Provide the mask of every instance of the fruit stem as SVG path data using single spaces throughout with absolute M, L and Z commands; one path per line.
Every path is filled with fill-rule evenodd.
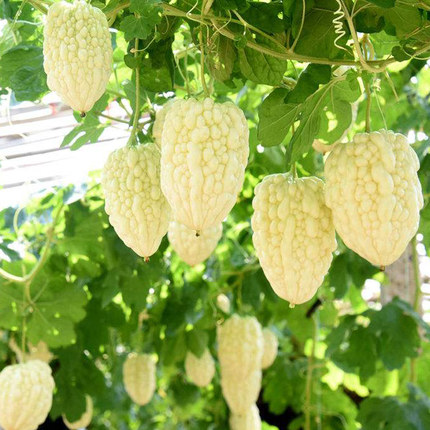
M 22 329 L 21 340 L 22 362 L 25 363 L 26 338 L 26 309 L 24 309 L 22 321 Z M 23 290 L 23 302 L 24 304 L 26 300 L 27 290 L 27 286 L 30 284 L 26 284 L 24 289 Z
M 354 45 L 357 56 L 360 63 L 363 69 L 371 73 L 377 73 L 384 72 L 385 68 L 371 66 L 368 61 L 364 58 L 356 30 L 354 26 L 353 19 L 343 1 L 341 0 L 341 5 L 344 12 L 345 19 L 349 27 L 351 35 Z
M 291 173 L 294 179 L 298 178 L 297 177 L 296 163 L 294 161 L 291 168 Z
M 44 14 L 47 14 L 47 7 L 40 2 L 36 0 L 27 0 L 27 2 L 40 12 Z M 24 1 L 23 1 L 22 3 L 23 7 L 26 2 Z
M 200 51 L 201 52 L 200 57 L 201 78 L 202 86 L 206 97 L 210 97 L 210 93 L 205 80 L 204 65 L 205 58 L 204 49 L 203 38 L 202 27 L 200 27 L 199 35 Z
M 364 84 L 366 96 L 366 111 L 365 128 L 367 133 L 369 133 L 371 129 L 371 123 L 370 125 L 371 119 L 371 93 L 370 84 L 366 81 Z
M 412 253 L 412 259 L 414 274 L 415 294 L 413 300 L 413 308 L 415 312 L 420 313 L 421 289 L 421 279 L 420 274 L 419 261 L 417 249 L 417 240 L 416 235 L 411 239 Z M 409 378 L 411 383 L 414 384 L 416 383 L 416 368 L 415 370 L 416 359 L 411 357 L 410 364 L 410 373 Z
M 124 119 L 118 118 L 113 117 L 100 112 L 96 112 L 97 115 L 112 121 L 117 122 L 123 123 L 125 124 L 129 124 L 129 121 Z
M 131 134 L 126 146 L 134 146 L 135 144 L 138 127 L 140 108 L 140 82 L 139 84 L 140 76 L 140 67 L 138 63 L 135 69 L 135 103 L 133 123 Z M 139 54 L 138 53 L 139 43 L 139 39 L 136 38 L 135 41 L 134 55 L 136 59 Z
M 318 325 L 317 321 L 318 315 L 318 310 L 312 315 L 313 329 L 312 345 L 310 354 L 308 358 L 306 378 L 305 399 L 304 411 L 305 415 L 305 421 L 304 430 L 311 430 L 311 411 L 312 389 L 312 376 L 314 367 L 314 360 L 315 356 L 316 344 L 318 336 Z

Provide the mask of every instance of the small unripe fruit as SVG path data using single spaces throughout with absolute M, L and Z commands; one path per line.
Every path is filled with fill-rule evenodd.
M 141 354 L 131 353 L 127 358 L 123 366 L 123 380 L 126 391 L 135 403 L 139 405 L 144 405 L 150 402 L 155 391 L 156 385 L 156 369 L 154 359 L 148 354 Z
M 230 313 L 230 309 L 231 305 L 230 300 L 225 294 L 220 294 L 217 296 L 216 303 L 218 308 L 222 311 L 227 314 Z
M 185 363 L 185 367 L 186 373 L 189 379 L 196 385 L 200 387 L 204 387 L 208 386 L 211 382 L 215 373 L 215 365 L 214 360 L 211 355 L 208 349 L 206 348 L 201 357 L 198 357 L 189 351 L 187 353 Z
M 262 330 L 260 325 L 257 319 L 253 317 L 241 317 L 235 314 L 225 321 L 217 330 L 218 348 L 218 356 L 222 372 L 228 374 L 234 375 L 239 379 L 244 379 L 253 372 L 261 369 L 261 362 L 264 344 Z
M 278 352 L 278 340 L 276 335 L 268 328 L 263 328 L 264 347 L 262 361 L 262 369 L 265 369 L 271 366 L 275 360 Z
M 261 388 L 262 373 L 261 370 L 255 370 L 245 378 L 237 378 L 234 374 L 226 373 L 221 367 L 221 384 L 223 396 L 227 403 L 231 412 L 237 415 L 242 415 L 246 414 L 250 407 L 257 401 Z
M 168 234 L 168 238 L 172 247 L 183 261 L 192 266 L 194 266 L 206 260 L 212 253 L 215 249 L 222 235 L 222 225 L 220 225 L 206 229 L 200 231 L 198 237 L 195 231 L 190 229 L 186 226 L 174 221 L 170 223 Z

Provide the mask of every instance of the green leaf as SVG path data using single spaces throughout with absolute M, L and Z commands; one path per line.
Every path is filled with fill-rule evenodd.
M 284 31 L 284 25 L 283 21 L 279 16 L 283 10 L 283 6 L 281 2 L 262 3 L 258 2 L 248 2 L 248 9 L 242 13 L 242 17 L 250 24 L 270 34 L 280 33 Z
M 173 38 L 168 38 L 152 44 L 148 50 L 148 56 L 141 60 L 140 65 L 140 83 L 142 88 L 154 92 L 161 92 L 173 90 L 174 80 L 174 67 L 175 69 L 172 47 Z
M 6 87 L 13 90 L 17 100 L 28 100 L 32 101 L 37 100 L 48 90 L 46 83 L 46 75 L 43 68 L 43 53 L 40 47 L 28 44 L 22 44 L 14 47 L 0 57 L 0 87 Z
M 351 73 L 346 76 L 339 77 L 332 80 L 306 99 L 301 108 L 300 124 L 290 141 L 289 150 L 291 162 L 295 162 L 305 153 L 310 149 L 315 138 L 320 130 L 324 111 L 327 107 L 336 106 L 335 112 L 338 119 L 338 124 L 336 130 L 330 138 L 338 136 L 342 134 L 351 121 L 351 107 L 346 104 L 357 99 L 359 95 L 359 88 L 357 83 L 355 74 Z M 341 116 L 346 112 L 350 112 L 346 119 Z M 336 103 L 330 105 L 330 100 L 336 100 Z
M 404 365 L 406 359 L 416 357 L 420 341 L 418 330 L 419 316 L 412 316 L 410 307 L 404 302 L 397 298 L 385 305 L 380 311 L 368 310 L 362 315 L 370 319 L 370 323 L 366 328 L 359 324 L 357 316 L 351 315 L 343 317 L 340 323 L 327 337 L 327 348 L 326 355 L 332 359 L 335 364 L 347 372 L 354 372 L 358 370 L 361 379 L 366 380 L 375 373 L 377 360 L 381 359 L 385 367 L 389 370 L 400 368 Z
M 284 89 L 275 89 L 263 102 L 259 108 L 258 139 L 262 141 L 263 146 L 273 146 L 281 144 L 295 120 L 299 112 L 299 105 L 295 103 L 285 103 L 285 99 L 288 94 L 288 90 Z
M 213 6 L 215 9 L 222 10 L 238 10 L 239 12 L 246 9 L 248 5 L 246 0 L 214 0 Z
M 278 311 L 281 315 L 282 313 L 287 323 L 287 326 L 292 335 L 300 342 L 305 343 L 308 338 L 312 336 L 313 330 L 313 324 L 312 319 L 306 316 L 308 310 L 311 305 L 310 303 L 304 306 L 297 306 L 294 308 L 289 308 L 286 303 L 282 303 Z
M 163 342 L 161 352 L 161 357 L 162 361 L 165 366 L 171 366 L 180 361 L 184 360 L 186 355 L 187 349 L 186 337 L 183 331 L 174 336 L 166 338 Z
M 421 212 L 421 216 L 420 223 L 419 232 L 423 234 L 423 242 L 427 250 L 429 250 L 430 248 L 430 201 L 428 201 L 425 205 Z M 430 165 L 430 157 L 426 155 L 425 162 Z M 430 178 L 428 178 L 427 181 L 430 182 Z
M 374 4 L 382 8 L 390 8 L 395 6 L 395 0 L 368 0 L 369 2 Z
M 233 42 L 229 39 L 221 35 L 216 39 L 216 54 L 214 55 L 208 56 L 208 65 L 212 76 L 216 79 L 220 81 L 225 81 L 229 79 L 233 70 L 234 63 L 236 59 L 236 53 Z
M 362 425 L 363 430 L 371 430 L 381 428 L 389 430 L 389 429 L 394 430 L 400 428 L 407 430 L 408 429 L 413 430 L 408 425 L 405 427 L 400 427 L 400 422 L 404 426 L 403 413 L 399 400 L 393 397 L 388 397 L 384 398 L 370 398 L 365 400 L 361 405 L 358 420 Z
M 358 0 L 356 4 L 356 11 L 359 12 L 355 15 L 354 22 L 356 31 L 368 33 L 372 33 L 372 35 L 378 35 L 385 26 L 384 15 L 385 10 L 376 6 L 372 6 L 365 0 Z M 375 50 L 377 51 L 379 55 L 379 51 Z
M 293 12 L 295 4 L 295 0 L 284 0 L 282 1 L 283 7 L 284 16 L 291 20 L 293 15 Z
M 337 84 L 330 93 L 330 99 L 322 116 L 322 122 L 317 137 L 329 143 L 333 143 L 342 138 L 346 130 L 351 126 L 353 119 L 352 103 L 358 99 L 361 93 L 359 85 L 357 80 L 355 74 L 351 74 L 348 79 Z M 357 105 L 355 109 L 359 109 Z
M 316 0 L 314 8 L 307 10 L 303 27 L 301 33 L 297 35 L 298 41 L 294 51 L 298 54 L 320 58 L 328 58 L 332 59 L 340 57 L 345 57 L 345 51 L 338 49 L 334 43 L 337 37 L 333 23 L 334 13 L 338 8 L 338 3 L 334 0 Z M 346 36 L 338 41 L 338 45 L 344 46 L 348 36 Z M 345 24 L 343 28 L 347 35 L 349 33 Z M 300 11 L 300 21 L 301 19 L 301 9 Z
M 296 411 L 300 411 L 302 407 L 302 400 L 304 395 L 305 385 L 305 372 L 308 360 L 301 358 L 292 362 L 283 357 L 278 357 L 273 365 L 269 369 L 263 382 L 264 388 L 263 398 L 269 405 L 269 410 L 275 414 L 281 414 L 287 407 L 291 407 Z
M 162 10 L 159 0 L 131 0 L 130 11 L 135 13 L 135 15 L 130 15 L 124 18 L 121 23 L 120 28 L 124 32 L 125 38 L 128 41 L 134 38 L 143 39 L 147 39 L 157 24 L 161 23 L 161 14 Z
M 92 358 L 83 353 L 80 346 L 76 345 L 65 349 L 62 349 L 57 352 L 59 363 L 59 369 L 54 374 L 56 389 L 53 406 L 51 413 L 52 417 L 57 417 L 64 413 L 71 422 L 77 421 L 85 410 L 86 406 L 85 394 L 87 394 L 95 398 L 105 395 L 106 390 L 106 386 L 103 374 L 98 368 Z
M 88 304 L 86 308 L 86 318 L 79 323 L 77 328 L 78 336 L 82 341 L 85 346 L 85 349 L 95 356 L 99 356 L 103 350 L 105 345 L 109 344 L 111 340 L 110 335 L 113 327 L 118 328 L 122 327 L 126 322 L 124 313 L 120 306 L 114 303 L 110 303 L 107 307 L 103 307 L 101 301 L 93 298 Z
M 313 384 L 314 392 L 314 396 L 321 396 L 322 408 L 325 412 L 322 417 L 323 420 L 321 429 L 328 429 L 332 430 L 337 429 L 341 430 L 348 429 L 356 429 L 356 409 L 352 399 L 341 389 L 332 390 L 325 384 Z
M 397 307 L 406 315 L 412 318 L 415 322 L 423 331 L 427 339 L 430 339 L 430 325 L 426 322 L 423 319 L 419 313 L 415 311 L 410 303 L 404 301 L 397 297 L 394 297 L 391 302 L 391 304 Z
M 418 354 L 418 349 L 420 345 L 420 339 L 416 321 L 410 316 L 404 313 L 403 309 L 399 306 L 400 300 L 396 299 L 384 306 L 379 312 L 375 312 L 371 318 L 371 323 L 368 329 L 379 335 L 380 345 L 380 355 L 383 362 L 387 369 L 391 370 L 402 367 L 407 357 L 416 357 Z
M 349 283 L 348 262 L 348 255 L 345 253 L 338 255 L 334 258 L 330 268 L 328 280 L 329 279 L 330 286 L 335 288 L 334 297 L 337 299 L 342 298 L 346 293 L 349 287 Z
M 65 214 L 66 220 L 66 227 L 64 233 L 64 237 L 59 240 L 57 244 L 59 252 L 66 252 L 89 257 L 97 261 L 103 253 L 104 247 L 103 242 L 99 240 L 103 234 L 103 220 L 104 212 L 103 207 L 99 206 L 96 210 L 92 209 L 81 202 L 81 200 L 69 205 Z
M 208 343 L 208 335 L 206 331 L 194 329 L 186 333 L 186 339 L 187 347 L 196 357 L 201 357 L 203 353 L 207 347 Z
M 169 336 L 173 336 L 182 328 L 187 324 L 195 324 L 202 316 L 202 311 L 197 306 L 200 299 L 206 297 L 206 293 L 200 284 L 186 283 L 180 291 L 172 291 L 167 300 L 161 319 L 162 323 L 166 325 L 166 334 Z
M 267 286 L 267 281 L 262 271 L 260 270 L 254 272 L 249 272 L 243 277 L 241 295 L 242 301 L 244 305 L 249 305 L 254 311 L 258 311 L 261 306 L 261 295 L 263 287 Z
M 23 288 L 22 284 L 17 284 L 6 281 L 2 278 L 0 278 L 0 327 L 7 329 L 16 329 L 22 323 L 22 317 L 25 307 L 25 303 L 23 300 Z
M 122 280 L 121 290 L 123 297 L 125 303 L 129 306 L 137 310 L 143 310 L 146 306 L 147 295 L 151 285 L 148 279 L 145 278 L 145 277 L 131 276 Z
M 71 150 L 76 150 L 78 149 L 87 143 L 96 143 L 105 129 L 109 125 L 100 123 L 98 115 L 107 107 L 109 97 L 106 93 L 98 100 L 90 111 L 86 113 L 86 115 L 82 122 L 69 132 L 64 138 L 62 142 L 61 147 L 69 145 Z
M 362 425 L 363 430 L 385 429 L 386 430 L 425 430 L 430 428 L 430 400 L 418 388 L 409 385 L 409 400 L 405 403 L 401 403 L 396 397 L 391 397 L 379 398 L 375 397 L 364 400 L 360 407 L 360 411 L 357 418 Z
M 389 35 L 384 32 L 380 32 L 371 35 L 371 40 L 376 53 L 377 51 L 379 55 L 386 55 L 390 54 L 393 50 L 399 48 L 400 50 L 398 39 L 394 36 Z M 394 56 L 394 51 L 393 54 Z
M 296 161 L 311 148 L 313 142 L 319 130 L 321 122 L 321 113 L 325 106 L 330 89 L 333 84 L 327 84 L 307 99 L 303 106 L 301 116 L 300 123 L 291 140 L 289 146 L 290 162 L 292 163 Z
M 331 75 L 331 67 L 327 65 L 309 64 L 300 75 L 298 80 L 293 90 L 287 94 L 285 101 L 288 103 L 302 103 L 310 96 L 319 89 L 320 84 L 326 84 L 330 81 Z
M 427 396 L 430 396 L 430 343 L 427 342 L 422 345 L 422 352 L 420 356 L 416 361 L 416 366 L 417 384 L 419 388 L 425 392 Z
M 146 59 L 141 63 L 142 69 L 141 77 L 142 79 L 142 86 L 149 91 L 158 92 L 168 91 L 173 89 L 173 83 L 171 74 L 169 68 L 165 66 L 158 68 L 154 68 L 153 63 L 150 59 Z
M 413 54 L 412 53 L 408 53 L 400 46 L 395 46 L 392 48 L 392 52 L 391 52 L 396 61 L 406 61 L 410 59 Z
M 345 317 L 339 326 L 328 335 L 327 340 L 328 346 L 326 355 L 332 359 L 335 364 L 346 372 L 354 373 L 358 371 L 360 378 L 364 381 L 374 374 L 376 367 L 376 362 L 378 357 L 376 340 L 372 333 L 367 329 L 354 324 L 354 319 L 350 317 Z
M 162 253 L 157 253 L 153 255 L 148 263 L 140 261 L 141 264 L 134 270 L 127 270 L 127 268 L 122 268 L 119 284 L 122 295 L 125 303 L 136 311 L 141 312 L 147 305 L 147 297 L 149 290 L 162 280 L 163 282 L 163 277 L 159 275 L 166 269 L 163 263 L 162 257 Z
M 420 11 L 413 5 L 399 4 L 395 7 L 388 9 L 384 15 L 387 22 L 389 22 L 395 30 L 395 34 L 399 37 L 403 37 L 411 33 L 422 25 L 422 19 Z
M 43 272 L 31 283 L 31 295 L 35 304 L 31 315 L 28 319 L 27 326 L 29 339 L 33 344 L 37 344 L 41 340 L 47 343 L 51 347 L 55 348 L 73 343 L 76 339 L 76 335 L 74 325 L 85 317 L 85 312 L 84 307 L 88 301 L 85 292 L 80 288 L 66 281 L 64 277 L 51 275 L 43 276 Z
M 244 49 L 238 49 L 240 70 L 244 77 L 254 82 L 269 85 L 279 85 L 287 68 L 287 61 L 265 54 L 249 47 L 245 46 Z M 263 37 L 258 37 L 254 40 L 261 46 L 265 46 L 275 50 L 279 50 L 279 47 L 275 43 L 262 38 Z
M 263 146 L 273 146 L 281 143 L 284 139 L 299 113 L 306 104 L 303 103 L 318 90 L 320 84 L 327 84 L 331 76 L 331 67 L 324 65 L 316 65 L 310 64 L 301 74 L 292 92 L 285 89 L 276 89 L 265 99 L 259 109 L 259 114 L 260 120 L 258 126 L 258 137 L 262 142 Z
M 178 379 L 173 380 L 170 387 L 172 391 L 174 401 L 178 406 L 183 408 L 187 405 L 191 405 L 196 403 L 199 399 L 201 395 L 198 387 L 193 384 L 188 383 L 181 379 L 177 378 Z

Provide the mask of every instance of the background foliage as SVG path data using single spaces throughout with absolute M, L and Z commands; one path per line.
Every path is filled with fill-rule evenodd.
M 113 29 L 114 71 L 106 93 L 83 120 L 76 112 L 77 126 L 64 138 L 63 145 L 75 150 L 87 143 L 96 142 L 113 122 L 102 112 L 115 100 L 134 116 L 142 117 L 133 132 L 142 143 L 150 140 L 155 110 L 172 97 L 203 96 L 206 85 L 217 101 L 233 100 L 244 110 L 250 126 L 250 157 L 243 191 L 225 224 L 222 241 L 207 262 L 191 270 L 171 249 L 166 239 L 147 265 L 122 243 L 108 223 L 98 179 L 84 187 L 71 186 L 40 197 L 24 208 L 8 208 L 0 213 L 1 260 L 0 297 L 0 368 L 16 360 L 8 345 L 12 338 L 21 343 L 23 332 L 34 345 L 43 339 L 56 356 L 52 364 L 57 388 L 51 420 L 65 413 L 71 421 L 79 417 L 85 407 L 85 393 L 95 399 L 96 414 L 91 429 L 227 429 L 228 410 L 222 398 L 218 379 L 207 389 L 197 389 L 184 376 L 184 359 L 187 349 L 199 355 L 207 345 L 216 357 L 215 328 L 227 316 L 215 306 L 217 294 L 228 294 L 234 312 L 255 315 L 264 326 L 270 326 L 280 338 L 280 353 L 274 365 L 266 371 L 258 404 L 267 429 L 430 429 L 430 328 L 421 318 L 417 301 L 411 304 L 396 298 L 382 306 L 379 300 L 368 302 L 360 294 L 367 278 L 387 284 L 386 276 L 340 243 L 329 273 L 313 301 L 292 309 L 273 293 L 259 266 L 252 245 L 250 223 L 253 188 L 267 174 L 288 171 L 295 161 L 299 175 L 322 175 L 323 157 L 311 148 L 315 138 L 326 144 L 365 129 L 367 106 L 372 129 L 387 128 L 415 137 L 414 147 L 421 161 L 420 177 L 426 201 L 420 228 L 426 248 L 430 240 L 430 159 L 428 154 L 430 73 L 426 60 L 430 52 L 430 1 L 390 0 L 344 1 L 349 12 L 342 21 L 343 36 L 337 33 L 333 20 L 339 4 L 333 0 L 251 2 L 246 0 L 178 1 L 171 5 L 157 0 L 91 1 L 105 12 Z M 0 39 L 0 94 L 10 94 L 12 102 L 40 100 L 47 92 L 42 53 L 44 12 L 51 2 L 40 0 L 17 1 L 5 0 L 0 4 L 0 18 L 5 20 Z M 158 356 L 158 390 L 152 402 L 141 409 L 132 404 L 122 385 L 122 364 L 129 351 L 153 352 Z M 201 61 L 206 71 L 202 81 Z

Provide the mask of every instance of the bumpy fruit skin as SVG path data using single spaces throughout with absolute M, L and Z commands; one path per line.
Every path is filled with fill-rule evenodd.
M 63 414 L 63 419 L 64 423 L 69 429 L 73 430 L 77 430 L 82 428 L 86 428 L 91 423 L 93 415 L 93 402 L 90 396 L 86 395 L 86 410 L 79 420 L 72 423 L 69 422 Z
M 218 347 L 218 356 L 221 368 L 222 376 L 227 375 L 234 375 L 235 378 L 244 379 L 254 371 L 261 369 L 261 361 L 263 353 L 264 341 L 261 327 L 259 321 L 254 317 L 241 317 L 235 314 L 218 327 L 217 331 Z
M 398 259 L 417 230 L 419 223 L 419 212 L 423 205 L 423 199 L 421 187 L 417 174 L 420 161 L 404 136 L 391 131 L 382 130 L 378 132 L 355 134 L 352 143 L 340 144 L 335 147 L 326 160 L 325 169 L 326 185 L 325 189 L 326 203 L 332 209 L 335 228 L 346 245 L 374 265 L 386 266 Z
M 104 94 L 112 69 L 112 53 L 111 40 L 107 21 L 103 11 L 81 0 L 70 3 L 62 1 L 55 3 L 49 8 L 44 33 L 44 43 L 43 47 L 44 61 L 44 68 L 47 75 L 47 84 L 51 90 L 57 92 L 63 101 L 77 111 L 86 112 L 90 110 L 98 99 Z
M 258 407 L 254 404 L 245 414 L 241 415 L 232 414 L 229 419 L 230 429 L 233 430 L 261 430 L 261 420 Z
M 162 134 L 161 181 L 162 189 L 172 209 L 175 220 L 198 232 L 220 224 L 231 210 L 242 187 L 249 152 L 248 139 L 249 133 L 247 123 L 243 112 L 231 102 L 219 104 L 207 98 L 201 102 L 194 99 L 179 100 L 171 106 L 167 113 Z
M 278 340 L 276 335 L 268 328 L 264 328 L 263 331 L 264 346 L 262 360 L 262 369 L 265 369 L 271 366 L 275 360 L 278 352 Z
M 247 377 L 242 379 L 232 374 L 227 374 L 223 373 L 223 369 L 221 369 L 221 385 L 223 396 L 227 403 L 231 412 L 238 415 L 245 415 L 249 409 L 257 400 L 261 389 L 262 373 L 261 369 L 251 372 Z
M 157 146 L 161 148 L 161 141 L 164 124 L 166 116 L 172 105 L 178 101 L 178 99 L 171 99 L 163 105 L 162 109 L 156 112 L 155 120 L 153 126 L 152 132 L 154 140 Z
M 8 366 L 4 368 L 0 374 L 0 425 L 3 430 L 35 430 L 45 421 L 52 406 L 52 402 L 53 392 L 55 385 L 49 365 L 42 361 L 34 360 L 27 363 Z
M 156 369 L 154 360 L 149 354 L 141 354 L 131 353 L 127 358 L 123 366 L 123 380 L 126 391 L 134 402 L 139 405 L 144 405 L 150 402 L 153 396 L 156 386 Z
M 164 235 L 167 231 L 170 218 L 170 208 L 160 189 L 160 152 L 154 143 L 132 147 L 125 147 L 111 153 L 103 169 L 102 182 L 105 194 L 105 209 L 109 217 L 110 222 L 119 236 L 127 246 L 134 250 L 138 255 L 147 258 L 156 252 Z
M 275 293 L 293 305 L 303 303 L 311 299 L 322 282 L 330 266 L 332 259 L 332 253 L 336 248 L 335 232 L 331 212 L 324 202 L 323 182 L 316 177 L 294 178 L 289 174 L 276 174 L 267 176 L 256 187 L 253 202 L 254 213 L 251 220 L 254 246 L 262 268 Z
M 205 387 L 209 385 L 212 380 L 215 373 L 215 365 L 214 360 L 207 348 L 203 353 L 201 357 L 196 357 L 192 352 L 187 352 L 185 363 L 185 367 L 186 373 L 190 380 L 196 385 L 200 387 Z
M 222 235 L 222 225 L 220 225 L 201 230 L 199 236 L 196 236 L 196 232 L 183 224 L 173 221 L 169 224 L 168 237 L 170 243 L 181 259 L 191 266 L 196 265 L 206 260 L 212 253 L 216 247 Z

